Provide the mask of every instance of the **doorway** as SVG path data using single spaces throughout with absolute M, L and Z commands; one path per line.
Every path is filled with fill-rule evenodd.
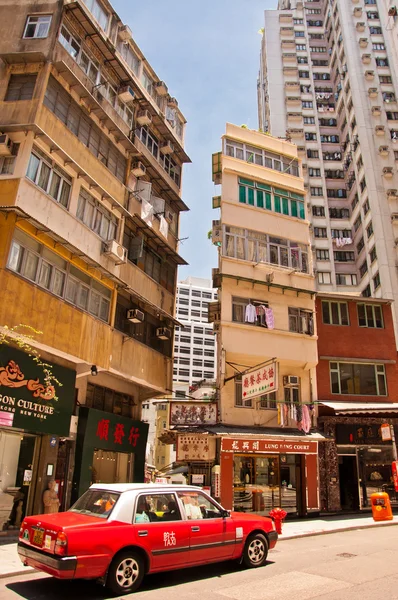
M 339 456 L 339 469 L 340 491 L 340 501 L 342 510 L 359 510 L 360 506 L 358 483 L 358 476 L 356 455 L 350 455 L 348 456 Z

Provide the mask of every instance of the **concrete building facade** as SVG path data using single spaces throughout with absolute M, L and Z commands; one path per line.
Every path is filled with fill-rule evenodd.
M 172 353 L 177 267 L 185 261 L 178 255 L 179 212 L 188 209 L 181 197 L 182 167 L 189 159 L 184 150 L 185 119 L 164 82 L 160 80 L 134 41 L 128 26 L 123 23 L 107 0 L 58 0 L 13 2 L 0 0 L 0 290 L 0 325 L 11 327 L 23 323 L 43 332 L 32 343 L 55 368 L 62 367 L 71 378 L 67 396 L 69 415 L 64 416 L 63 427 L 45 428 L 13 426 L 19 432 L 33 437 L 28 452 L 22 452 L 18 472 L 30 471 L 25 482 L 14 477 L 1 492 L 25 486 L 26 512 L 41 512 L 41 496 L 49 478 L 54 476 L 64 491 L 63 507 L 93 481 L 143 481 L 147 427 L 140 419 L 143 400 L 168 393 L 172 386 Z M 9 423 L 0 432 L 5 439 L 15 433 Z M 69 429 L 72 415 L 75 431 Z M 45 451 L 39 451 L 38 438 Z
M 398 178 L 396 166 L 398 158 L 398 133 L 396 16 L 389 16 L 390 3 L 385 0 L 325 1 L 280 0 L 277 10 L 266 10 L 258 89 L 260 128 L 278 137 L 286 137 L 296 144 L 303 163 L 303 173 L 308 196 L 308 209 L 311 222 L 311 242 L 318 289 L 322 292 L 351 293 L 394 300 L 394 320 L 396 324 L 398 288 L 396 240 L 397 236 Z
M 215 327 L 217 332 L 219 405 L 218 425 L 204 428 L 219 438 L 220 482 L 220 496 L 225 507 L 267 514 L 273 506 L 281 506 L 291 513 L 303 515 L 319 508 L 317 458 L 318 434 L 310 433 L 313 423 L 313 403 L 316 398 L 316 381 L 317 347 L 314 315 L 315 303 L 315 287 L 310 247 L 309 222 L 306 215 L 304 182 L 301 176 L 301 162 L 293 144 L 258 132 L 228 124 L 222 139 L 222 151 L 213 156 L 213 181 L 221 185 L 220 218 L 213 222 L 213 242 L 219 246 L 219 265 L 213 272 L 213 284 L 218 290 L 219 307 L 215 317 Z M 274 378 L 270 393 L 245 399 L 252 379 L 267 387 L 269 378 Z M 261 371 L 253 375 L 250 369 L 258 367 Z

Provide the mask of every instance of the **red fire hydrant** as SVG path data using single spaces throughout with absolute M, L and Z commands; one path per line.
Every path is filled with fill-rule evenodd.
M 281 508 L 274 508 L 269 512 L 269 516 L 274 520 L 276 530 L 278 534 L 282 534 L 282 523 L 283 519 L 287 516 L 287 512 Z

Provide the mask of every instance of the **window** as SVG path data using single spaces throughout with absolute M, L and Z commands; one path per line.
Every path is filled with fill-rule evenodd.
M 303 56 L 298 56 L 297 59 L 297 63 L 300 64 L 308 64 L 308 58 Z
M 317 136 L 316 133 L 310 132 L 305 132 L 305 140 L 308 141 L 315 141 L 317 140 Z
M 398 120 L 398 112 L 387 111 L 386 113 L 388 121 L 389 120 Z
M 331 276 L 330 272 L 319 272 L 317 273 L 318 283 L 321 284 L 330 284 L 331 282 Z
M 327 229 L 322 227 L 314 227 L 314 236 L 317 238 L 327 238 Z
M 380 67 L 387 67 L 389 66 L 389 62 L 387 58 L 376 57 L 376 65 Z
M 296 44 L 296 51 L 306 51 L 306 45 L 304 44 Z
M 257 402 L 260 409 L 271 410 L 277 410 L 276 392 L 261 396 L 258 398 L 256 398 L 256 402 Z
M 223 226 L 224 238 L 224 242 L 222 247 L 223 255 L 253 262 L 262 262 L 274 264 L 283 267 L 291 268 L 305 273 L 309 273 L 308 256 L 308 246 L 293 241 L 250 230 L 225 225 Z
M 178 492 L 178 496 L 182 501 L 187 519 L 191 520 L 210 519 L 217 518 L 221 519 L 222 515 L 219 508 L 210 500 L 200 492 Z
M 302 101 L 302 108 L 305 109 L 309 109 L 313 108 L 313 102 L 311 101 Z
M 54 113 L 81 142 L 120 180 L 124 183 L 127 162 L 123 154 L 119 151 L 105 134 L 87 117 L 85 113 L 57 81 L 51 76 L 46 91 L 44 101 L 45 106 Z
M 366 258 L 361 265 L 360 264 L 359 270 L 361 278 L 367 273 L 368 269 L 368 266 Z
M 375 291 L 381 284 L 381 282 L 379 272 L 377 272 L 373 278 L 374 287 Z
M 23 75 L 16 75 L 12 74 L 10 77 L 7 90 L 4 101 L 19 101 L 28 100 L 32 99 L 37 78 L 37 74 Z
M 24 31 L 23 38 L 29 38 L 42 39 L 47 37 L 49 32 L 52 16 L 50 15 L 39 15 L 35 16 L 28 16 Z
M 355 274 L 342 274 L 336 273 L 336 283 L 337 285 L 346 286 L 356 286 L 357 284 L 357 275 Z
M 312 311 L 310 311 L 303 309 L 288 307 L 289 327 L 289 331 L 292 332 L 305 334 L 310 335 L 314 335 L 314 328 L 313 315 Z
M 374 232 L 373 231 L 373 226 L 371 221 L 366 229 L 368 239 L 372 236 Z
M 121 393 L 101 386 L 88 383 L 87 385 L 86 400 L 86 406 L 96 409 L 130 418 L 134 417 L 132 411 L 133 411 L 136 404 L 133 396 Z
M 278 154 L 253 146 L 235 141 L 236 140 L 226 139 L 224 143 L 224 155 L 232 157 L 251 163 L 296 176 L 299 176 L 298 161 L 288 156 Z
M 87 7 L 90 11 L 102 29 L 106 32 L 108 24 L 108 14 L 105 10 L 101 3 L 97 0 L 83 0 Z
M 317 249 L 316 252 L 316 259 L 319 260 L 329 260 L 329 250 L 319 249 Z
M 324 217 L 325 215 L 325 208 L 322 206 L 313 206 L 312 208 L 312 212 L 313 216 Z
M 373 247 L 370 251 L 369 255 L 372 263 L 376 260 L 377 256 L 377 253 L 376 248 L 374 245 Z
M 364 202 L 363 207 L 364 215 L 366 216 L 370 209 L 370 206 L 369 199 L 368 199 Z
M 372 45 L 372 49 L 375 50 L 385 50 L 385 44 L 383 43 L 373 43 Z
M 354 223 L 354 231 L 356 232 L 362 224 L 361 216 L 360 213 Z
M 319 168 L 315 168 L 311 167 L 308 169 L 308 173 L 310 177 L 320 177 L 321 175 L 321 171 Z
M 364 247 L 364 239 L 362 236 L 361 238 L 356 246 L 358 255 L 360 254 Z
M 349 219 L 350 215 L 349 209 L 345 208 L 341 208 L 331 207 L 330 209 L 329 207 L 329 212 L 330 218 L 337 219 Z
M 96 233 L 105 241 L 111 240 L 116 238 L 117 220 L 115 216 L 98 202 L 95 198 L 88 193 L 85 189 L 81 188 L 79 197 L 76 217 Z
M 0 175 L 8 175 L 13 174 L 17 155 L 18 155 L 20 143 L 12 143 L 12 156 L 8 157 L 0 157 Z
M 353 212 L 355 208 L 359 202 L 359 198 L 357 193 L 356 193 L 351 203 L 351 208 Z
M 345 302 L 323 301 L 322 302 L 322 318 L 324 324 L 335 325 L 349 326 L 349 321 L 348 304 Z
M 347 193 L 346 189 L 327 189 L 327 196 L 330 198 L 345 198 L 347 197 Z
M 384 365 L 380 364 L 368 364 L 335 362 L 330 362 L 331 390 L 333 394 L 342 394 L 372 396 L 386 396 L 387 394 L 385 371 Z
M 315 124 L 315 117 L 309 116 L 311 117 L 304 117 L 303 121 L 304 123 L 304 125 L 310 125 Z
M 340 140 L 338 135 L 331 134 L 329 135 L 322 134 L 320 137 L 321 143 L 340 143 Z
M 64 299 L 79 308 L 108 323 L 110 306 L 111 290 L 64 260 L 58 255 L 39 243 L 33 238 L 17 229 L 11 247 L 8 262 L 8 268 L 50 292 Z
M 337 262 L 354 262 L 355 260 L 355 253 L 350 251 L 335 251 L 334 254 L 334 260 Z
M 382 33 L 382 28 L 377 26 L 370 26 L 369 29 L 370 34 L 373 35 L 381 35 Z M 379 48 L 374 48 L 377 49 Z
M 362 303 L 357 305 L 358 319 L 358 323 L 360 327 L 373 328 L 384 328 L 383 320 L 382 309 L 381 305 L 368 304 Z
M 27 177 L 59 203 L 66 208 L 68 207 L 72 184 L 72 178 L 62 169 L 37 148 L 34 148 L 30 156 L 27 171 Z
M 267 328 L 265 316 L 265 308 L 268 308 L 268 301 L 233 297 L 232 300 L 232 321 L 234 322 L 251 324 L 252 325 Z M 253 306 L 252 312 L 248 311 L 248 306 Z
M 319 158 L 319 151 L 317 150 L 307 149 L 307 157 L 310 158 Z
M 282 214 L 303 219 L 305 218 L 305 212 L 304 197 L 300 195 L 278 188 L 271 188 L 271 186 L 239 177 L 239 202 L 247 204 Z
M 323 196 L 323 188 L 321 187 L 310 187 L 310 192 L 311 196 Z
M 252 398 L 248 399 L 244 399 L 242 393 L 242 375 L 236 375 L 235 380 L 235 407 L 243 407 L 252 408 L 253 406 L 253 400 Z
M 389 75 L 380 75 L 379 78 L 381 84 L 392 84 L 392 77 Z M 379 29 L 381 30 L 381 28 Z M 381 33 L 381 31 L 379 32 Z
M 294 31 L 294 34 L 296 38 L 301 37 L 305 37 L 305 32 L 303 31 Z

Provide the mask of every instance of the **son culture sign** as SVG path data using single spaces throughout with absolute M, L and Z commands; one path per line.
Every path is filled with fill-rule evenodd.
M 2 344 L 0 348 L 0 426 L 13 427 L 39 433 L 54 434 L 60 436 L 69 436 L 70 422 L 73 409 L 75 389 L 75 371 L 50 363 L 52 372 L 62 385 L 56 387 L 45 385 L 43 369 L 26 353 L 7 345 Z
M 278 382 L 277 363 L 274 361 L 264 366 L 250 370 L 242 375 L 242 394 L 243 400 L 246 400 L 268 394 L 278 390 Z

